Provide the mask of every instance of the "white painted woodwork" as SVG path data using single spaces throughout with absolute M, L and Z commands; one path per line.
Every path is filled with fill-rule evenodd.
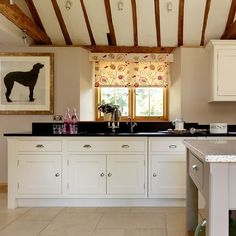
M 236 81 L 234 77 L 235 70 L 236 66 L 236 41 L 232 40 L 226 40 L 222 41 L 216 40 L 212 40 L 207 46 L 207 50 L 209 57 L 209 63 L 210 67 L 209 68 L 211 84 L 210 85 L 211 92 L 210 96 L 210 101 L 236 101 Z
M 123 138 L 121 139 L 110 139 L 109 141 L 109 145 L 101 139 L 95 139 L 87 138 L 87 137 L 82 139 L 76 140 L 71 140 L 68 144 L 68 151 L 73 152 L 124 152 L 144 152 L 146 149 L 145 144 L 143 141 L 139 140 Z
M 236 210 L 236 203 L 235 198 L 236 200 L 236 186 L 235 182 L 236 178 L 236 163 L 232 163 L 231 165 L 230 163 L 229 170 L 229 180 L 230 178 L 229 187 L 229 197 L 230 195 L 229 203 L 230 209 L 232 209 Z
M 186 166 L 186 152 L 184 144 L 182 142 L 184 138 L 172 137 L 150 137 L 149 140 L 149 198 L 185 198 L 185 194 Z
M 126 155 L 108 155 L 107 158 L 107 194 L 145 194 L 146 190 L 145 181 L 145 155 L 130 155 L 124 154 Z
M 150 141 L 150 151 L 153 152 L 167 152 L 172 153 L 181 152 L 185 152 L 185 148 L 182 142 L 183 139 L 181 138 L 166 137 L 164 138 L 151 138 Z
M 17 142 L 17 150 L 20 152 L 48 152 L 57 151 L 61 152 L 62 148 L 61 143 L 61 141 L 43 140 L 21 140 Z
M 196 183 L 198 183 L 198 186 L 202 187 L 203 185 L 203 175 L 204 177 L 203 163 L 195 156 L 191 154 L 193 153 L 190 153 L 189 156 L 189 174 Z
M 181 154 L 164 154 L 160 155 L 151 155 L 151 159 L 150 180 L 150 194 L 156 197 L 169 198 L 185 198 L 185 184 L 186 174 L 185 170 L 186 168 L 185 155 Z
M 17 173 L 16 171 L 17 179 L 16 177 L 17 185 L 17 193 L 22 194 L 61 194 L 61 177 L 62 173 L 61 168 L 61 155 L 54 155 L 28 154 L 16 155 L 17 167 Z
M 68 175 L 67 180 L 67 192 L 70 194 L 106 194 L 106 155 L 95 155 L 91 154 L 87 155 L 81 155 L 75 154 L 77 155 L 69 155 L 67 161 L 67 171 Z
M 195 148 L 190 148 L 187 152 L 187 190 L 186 215 L 186 230 L 194 230 L 199 222 L 197 217 L 198 213 L 197 204 L 198 198 L 198 194 L 197 190 L 200 190 L 205 199 L 206 203 L 206 217 L 207 221 L 206 230 L 206 236 L 229 236 L 229 210 L 236 210 L 236 189 L 235 185 L 236 175 L 236 164 L 229 162 L 210 162 L 200 161 L 199 175 L 193 172 L 192 165 L 198 163 L 200 159 L 203 160 L 202 156 L 198 158 L 199 157 L 191 152 L 196 152 Z M 199 153 L 202 151 L 198 149 Z

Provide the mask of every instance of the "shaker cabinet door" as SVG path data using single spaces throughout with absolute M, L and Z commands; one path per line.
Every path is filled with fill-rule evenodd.
M 17 155 L 17 192 L 21 194 L 56 194 L 61 193 L 61 155 L 53 155 L 27 154 Z
M 184 154 L 173 155 L 169 154 L 161 154 L 159 155 L 153 155 L 151 158 L 150 179 L 150 197 L 169 198 L 185 198 L 185 195 L 186 163 L 184 160 Z
M 107 194 L 118 194 L 122 195 L 137 194 L 145 194 L 145 166 L 144 161 L 145 155 L 131 155 L 126 154 L 122 155 L 108 155 L 107 160 Z
M 235 75 L 236 71 L 236 50 L 218 50 L 217 57 L 217 95 L 220 96 L 235 96 L 236 99 L 236 79 Z
M 106 155 L 81 154 L 77 154 L 73 155 L 69 155 L 67 162 L 67 192 L 70 194 L 96 194 L 94 195 L 106 194 Z

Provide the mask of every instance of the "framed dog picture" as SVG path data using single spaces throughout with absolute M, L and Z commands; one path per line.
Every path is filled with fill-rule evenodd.
M 53 81 L 54 72 L 53 68 L 54 62 L 53 53 L 0 53 L 0 101 L 0 114 L 53 114 L 54 105 L 53 102 Z

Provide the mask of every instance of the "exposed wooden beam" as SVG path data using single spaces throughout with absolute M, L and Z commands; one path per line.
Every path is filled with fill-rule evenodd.
M 105 7 L 107 19 L 110 33 L 112 45 L 115 46 L 116 44 L 116 39 L 115 32 L 113 24 L 111 11 L 110 0 L 104 0 Z
M 66 27 L 64 20 L 59 7 L 57 1 L 58 0 L 51 0 L 53 7 L 59 23 L 61 29 L 65 40 L 67 45 L 72 45 L 72 42 Z
M 80 0 L 81 5 L 83 12 L 84 17 L 86 24 L 88 32 L 90 37 L 91 45 L 96 45 L 96 44 L 92 31 L 91 27 L 87 13 L 86 8 L 84 4 L 84 1 L 82 0 Z
M 236 20 L 234 23 L 230 25 L 227 31 L 222 35 L 221 39 L 236 39 Z
M 200 45 L 203 46 L 205 42 L 205 34 L 207 23 L 209 12 L 210 10 L 211 0 L 206 0 L 205 9 L 203 24 L 202 31 L 201 40 Z
M 91 46 L 86 45 L 82 46 L 79 46 L 86 49 L 92 52 L 103 53 L 143 53 L 171 53 L 175 47 L 156 47 L 134 46 Z
M 179 0 L 179 11 L 178 26 L 178 46 L 182 46 L 183 44 L 183 32 L 184 16 L 184 0 Z
M 232 0 L 231 5 L 231 6 L 228 17 L 227 23 L 225 28 L 225 32 L 228 30 L 229 26 L 233 23 L 236 11 L 236 0 Z
M 23 31 L 37 43 L 40 44 L 51 44 L 51 40 L 50 39 L 45 32 L 40 29 L 28 16 L 26 16 L 16 4 L 10 5 L 8 0 L 1 0 L 0 3 L 0 13 L 3 15 L 10 21 Z
M 157 43 L 158 47 L 161 47 L 161 41 L 160 26 L 160 4 L 159 0 L 154 0 L 155 8 L 155 17 L 156 27 L 156 31 Z
M 33 0 L 25 0 L 26 3 L 30 11 L 35 23 L 42 31 L 46 32 L 43 25 L 37 10 L 33 2 Z
M 138 46 L 138 35 L 137 20 L 137 13 L 136 4 L 136 0 L 131 0 L 132 10 L 133 26 L 133 34 L 134 46 Z

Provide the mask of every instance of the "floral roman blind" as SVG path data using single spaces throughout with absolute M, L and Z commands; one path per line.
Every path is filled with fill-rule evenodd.
M 173 54 L 126 54 L 112 53 L 108 54 L 98 53 L 90 53 L 90 61 L 95 61 L 95 87 L 168 87 L 169 75 L 170 75 L 169 68 L 170 62 L 174 61 L 173 60 Z

